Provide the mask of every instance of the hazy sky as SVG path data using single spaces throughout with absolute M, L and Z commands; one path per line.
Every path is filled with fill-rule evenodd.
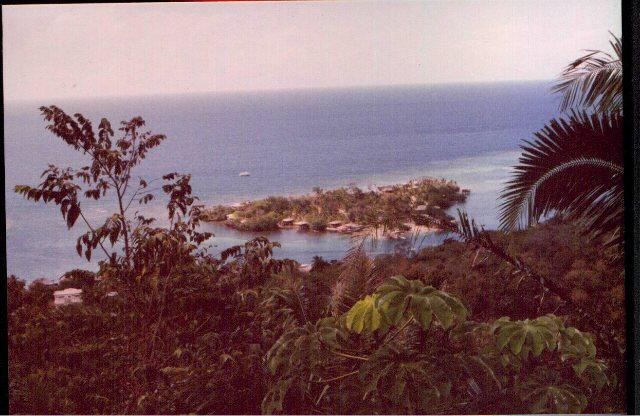
M 550 79 L 585 49 L 608 48 L 609 30 L 617 35 L 621 34 L 620 0 L 554 0 L 446 1 L 209 3 L 2 6 L 3 22 L 4 99 L 38 99 L 78 97 L 137 95 L 214 91 L 337 87 L 379 85 Z

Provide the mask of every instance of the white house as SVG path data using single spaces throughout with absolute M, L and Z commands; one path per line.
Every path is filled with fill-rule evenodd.
M 55 291 L 53 294 L 54 296 L 54 305 L 57 306 L 65 305 L 75 303 L 82 303 L 81 293 L 82 295 L 82 289 L 72 288 L 67 288 L 67 289 Z

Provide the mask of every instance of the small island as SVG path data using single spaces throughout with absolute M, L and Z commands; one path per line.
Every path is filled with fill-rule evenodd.
M 315 232 L 367 233 L 381 229 L 384 235 L 391 238 L 400 238 L 402 234 L 411 231 L 440 231 L 442 222 L 455 221 L 445 210 L 455 204 L 464 202 L 471 191 L 461 188 L 453 181 L 443 179 L 423 178 L 418 180 L 412 180 L 407 183 L 376 187 L 366 190 L 353 186 L 329 190 L 314 188 L 312 194 L 294 197 L 272 196 L 261 200 L 249 201 L 232 205 L 218 205 L 205 210 L 202 220 L 210 222 L 220 222 L 240 231 L 272 231 L 284 228 Z

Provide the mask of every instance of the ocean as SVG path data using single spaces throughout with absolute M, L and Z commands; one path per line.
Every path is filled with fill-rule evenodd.
M 68 231 L 56 206 L 30 202 L 13 193 L 15 184 L 38 184 L 41 173 L 49 163 L 65 166 L 85 166 L 87 160 L 46 130 L 38 109 L 40 105 L 56 104 L 68 113 L 81 113 L 98 124 L 103 116 L 114 124 L 138 115 L 145 118 L 149 131 L 167 134 L 168 139 L 141 164 L 134 175 L 152 179 L 173 171 L 191 173 L 194 192 L 206 204 L 232 203 L 274 195 L 296 195 L 308 193 L 316 186 L 326 189 L 355 184 L 364 188 L 400 182 L 427 176 L 456 180 L 462 187 L 472 189 L 467 203 L 454 207 L 463 209 L 487 228 L 497 227 L 497 197 L 519 155 L 518 146 L 557 114 L 559 99 L 550 93 L 551 82 L 501 83 L 240 93 L 188 94 L 184 95 L 4 103 L 4 127 L 7 272 L 28 280 L 40 278 L 56 279 L 72 268 L 97 269 L 97 259 L 88 262 L 75 253 L 75 239 L 86 231 L 80 223 Z M 274 253 L 278 258 L 292 258 L 307 264 L 316 254 L 328 259 L 340 259 L 353 243 L 349 236 L 278 231 L 266 235 L 283 246 Z M 255 234 L 238 232 L 220 225 L 207 224 L 203 227 L 215 233 L 210 251 L 214 253 L 249 239 Z M 109 205 L 82 202 L 84 210 L 97 225 L 109 211 Z M 380 241 L 370 250 L 374 254 L 395 250 L 397 241 Z M 417 245 L 438 244 L 447 236 L 433 233 L 418 240 Z M 149 215 L 165 216 L 161 206 L 157 204 L 145 208 Z M 251 172 L 249 177 L 239 177 L 241 171 Z

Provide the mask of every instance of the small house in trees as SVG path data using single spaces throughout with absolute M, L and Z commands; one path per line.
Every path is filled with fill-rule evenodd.
M 364 226 L 354 223 L 348 223 L 338 227 L 339 232 L 349 233 L 356 232 L 360 231 L 364 229 Z
M 310 228 L 310 224 L 308 222 L 304 221 L 300 221 L 293 224 L 298 227 L 299 230 L 307 230 Z
M 81 293 L 82 295 L 82 289 L 74 288 L 68 288 L 66 289 L 53 292 L 54 298 L 54 305 L 59 306 L 76 303 L 82 303 Z

